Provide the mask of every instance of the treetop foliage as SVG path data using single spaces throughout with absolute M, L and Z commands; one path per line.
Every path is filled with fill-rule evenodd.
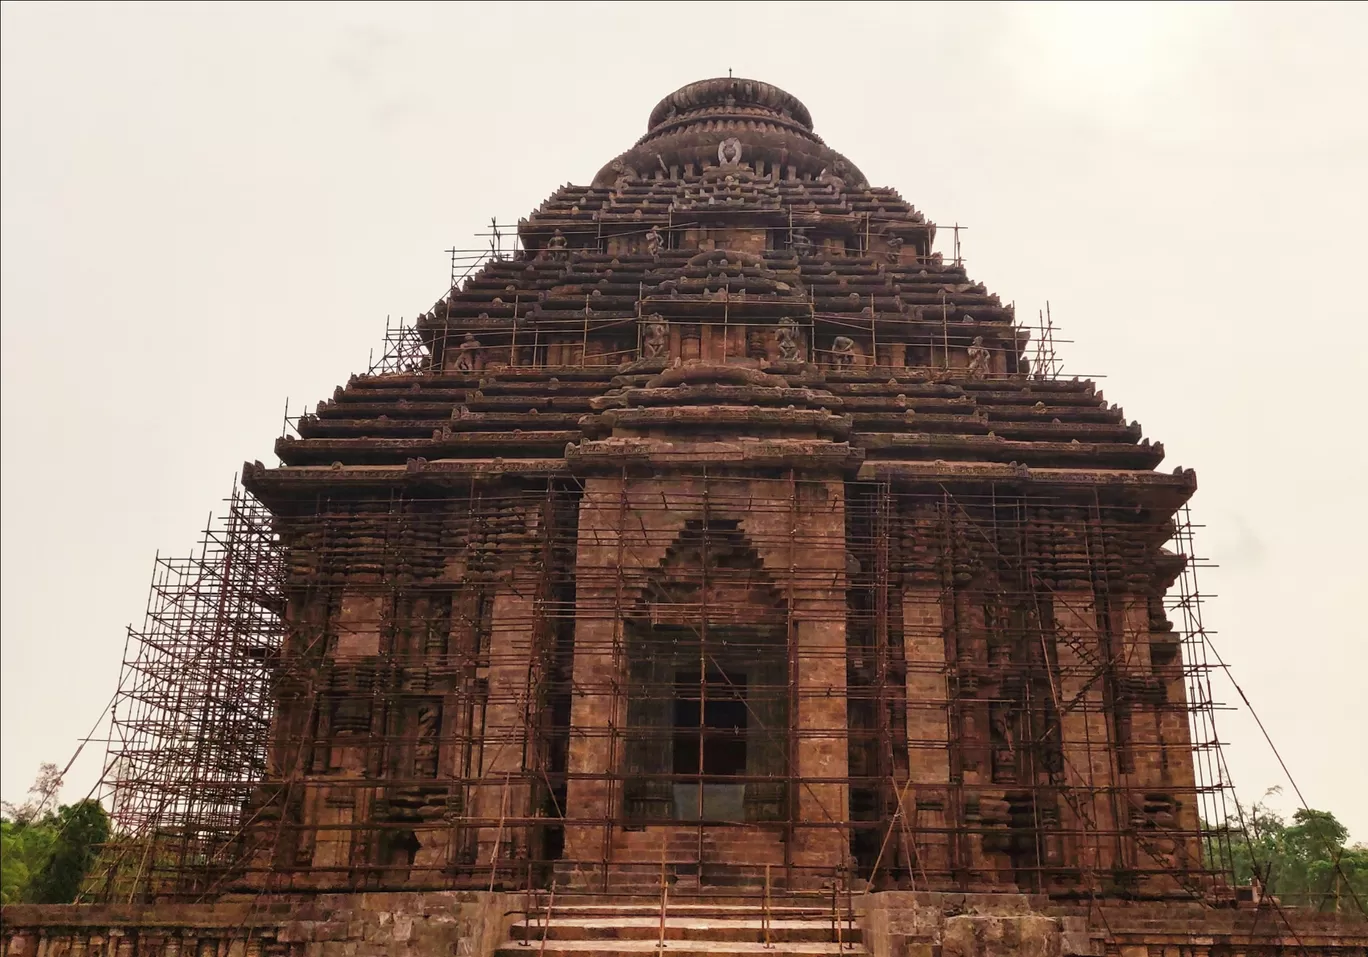
M 1261 801 L 1248 808 L 1241 807 L 1244 829 L 1239 818 L 1211 831 L 1210 845 L 1218 864 L 1233 872 L 1237 884 L 1257 887 L 1260 893 L 1275 896 L 1281 904 L 1330 912 L 1359 913 L 1368 902 L 1368 846 L 1360 844 L 1347 845 L 1348 829 L 1330 812 L 1305 808 L 1295 811 L 1289 821 Z M 1265 798 L 1280 791 L 1276 787 L 1265 794 Z
M 62 776 L 55 765 L 44 764 L 35 783 L 29 790 L 30 800 L 20 805 L 5 803 L 0 812 L 0 903 L 67 903 L 75 901 L 100 849 L 111 838 L 110 818 L 98 801 L 87 799 L 71 805 L 55 806 Z

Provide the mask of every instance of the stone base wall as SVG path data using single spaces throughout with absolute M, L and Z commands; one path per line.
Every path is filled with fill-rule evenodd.
M 509 926 L 520 916 L 526 900 L 523 896 L 481 892 L 329 894 L 302 901 L 264 899 L 209 904 L 93 905 L 9 905 L 0 914 L 0 957 L 421 957 L 488 957 L 507 939 Z
M 0 957 L 490 957 L 510 939 L 510 929 L 528 905 L 525 895 L 477 892 L 332 894 L 299 900 L 260 899 L 202 904 L 111 905 L 10 905 L 0 911 Z M 883 892 L 856 897 L 852 902 L 863 932 L 864 948 L 875 957 L 1368 957 L 1368 920 L 1265 906 L 1214 908 L 1180 902 L 1064 904 L 1026 895 Z M 611 905 L 612 897 L 594 897 L 598 905 Z
M 1368 953 L 1368 920 L 1284 908 L 1280 911 L 1270 905 L 1215 908 L 1185 902 L 1103 902 L 1096 905 L 1064 905 L 1041 898 L 1006 894 L 949 894 L 882 891 L 855 902 L 862 919 L 865 945 L 874 957 L 1283 957 L 1365 957 Z

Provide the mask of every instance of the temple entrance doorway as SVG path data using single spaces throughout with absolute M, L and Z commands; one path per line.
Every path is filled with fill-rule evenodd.
M 631 643 L 627 708 L 624 824 L 631 828 L 662 821 L 775 824 L 787 820 L 786 786 L 789 736 L 789 688 L 784 646 L 768 634 L 710 631 L 708 637 L 679 635 L 656 626 Z
M 745 821 L 743 777 L 747 769 L 747 740 L 748 720 L 745 674 L 729 675 L 715 669 L 705 674 L 696 671 L 677 673 L 674 715 L 673 769 L 676 779 L 673 785 L 673 811 L 676 820 Z M 690 776 L 698 776 L 696 781 L 683 780 Z
M 624 660 L 622 745 L 615 763 L 622 788 L 613 843 L 613 861 L 659 874 L 663 852 L 676 880 L 711 884 L 765 874 L 765 866 L 785 865 L 793 825 L 789 777 L 794 706 L 789 651 L 791 639 L 787 603 L 735 521 L 689 521 L 622 621 Z

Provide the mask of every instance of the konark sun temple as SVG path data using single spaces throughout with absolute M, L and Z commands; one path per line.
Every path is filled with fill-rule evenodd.
M 564 185 L 517 225 L 516 247 L 488 254 L 414 323 L 389 336 L 386 357 L 290 424 L 271 467 L 252 462 L 196 556 L 158 560 L 146 625 L 131 632 L 106 775 L 116 833 L 81 904 L 7 907 L 3 957 L 321 957 L 622 954 L 874 954 L 883 957 L 1257 957 L 1365 954 L 1368 924 L 1284 906 L 1223 870 L 1229 785 L 1218 749 L 1188 538 L 1193 471 L 1160 467 L 1165 451 L 1090 382 L 1062 378 L 1041 335 L 966 271 L 957 246 L 937 252 L 935 223 L 823 142 L 799 99 L 765 82 L 722 77 L 688 84 L 658 102 L 639 140 L 582 186 Z

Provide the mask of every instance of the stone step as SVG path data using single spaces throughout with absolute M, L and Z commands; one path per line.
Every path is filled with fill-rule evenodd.
M 672 895 L 667 906 L 667 915 L 689 918 L 708 917 L 723 919 L 759 920 L 765 909 L 761 902 L 738 903 L 742 898 L 729 897 L 714 901 L 701 900 L 690 897 L 686 903 Z M 554 904 L 553 917 L 589 918 L 594 917 L 617 918 L 660 914 L 659 893 L 654 902 L 615 903 L 611 902 L 567 903 L 558 898 Z M 772 919 L 800 920 L 829 920 L 832 909 L 829 903 L 798 904 L 785 902 L 780 898 L 772 902 L 768 910 Z M 543 912 L 544 900 L 533 911 L 534 915 Z M 837 912 L 843 915 L 847 912 L 842 904 Z
M 536 918 L 514 924 L 510 934 L 514 940 L 540 941 L 544 934 L 549 942 L 596 939 L 603 940 L 659 940 L 660 923 L 658 914 L 654 917 L 643 914 L 639 916 L 620 916 L 610 919 L 599 917 L 563 917 L 556 915 L 545 927 Z M 701 916 L 684 917 L 671 914 L 665 921 L 665 939 L 670 941 L 761 942 L 765 939 L 765 923 L 759 918 L 736 919 Z M 839 937 L 846 942 L 860 942 L 862 938 L 859 925 L 842 922 L 838 930 L 830 922 L 811 919 L 770 919 L 769 938 L 774 943 L 831 943 Z
M 869 953 L 862 945 L 841 945 L 834 943 L 793 943 L 766 947 L 763 943 L 703 941 L 693 942 L 670 942 L 661 950 L 657 940 L 626 940 L 599 939 L 547 942 L 544 947 L 541 943 L 507 943 L 495 952 L 497 957 L 527 957 L 530 953 L 543 957 L 582 957 L 586 955 L 634 955 L 661 954 L 667 957 L 742 957 L 746 955 L 766 955 L 772 957 L 807 955 L 861 955 Z
M 717 908 L 732 914 L 747 910 L 757 912 L 767 905 L 773 914 L 785 909 L 794 913 L 804 911 L 825 914 L 832 910 L 833 900 L 830 888 L 803 890 L 772 888 L 767 901 L 762 889 L 760 893 L 716 890 L 693 893 L 680 897 L 672 884 L 670 891 L 669 908 L 672 912 L 679 908 L 691 913 L 708 908 Z M 650 890 L 630 895 L 616 890 L 609 893 L 560 890 L 554 895 L 555 913 L 562 913 L 565 909 L 592 908 L 599 912 L 622 913 L 626 909 L 644 908 L 654 912 L 659 910 L 661 894 L 658 882 Z M 544 908 L 552 896 L 543 891 L 526 899 L 534 911 Z M 836 901 L 836 906 L 844 910 L 848 897 L 843 890 Z
M 747 910 L 758 914 L 766 905 L 774 915 L 785 909 L 792 914 L 803 912 L 826 916 L 835 908 L 842 911 L 862 898 L 857 894 L 850 898 L 842 889 L 834 902 L 830 888 L 806 889 L 771 888 L 767 898 L 763 888 L 752 890 L 717 888 L 690 888 L 683 891 L 678 883 L 671 883 L 668 904 L 671 912 L 681 909 L 681 913 L 694 914 L 709 908 L 718 909 L 720 913 L 738 916 Z M 624 892 L 615 885 L 610 892 L 559 889 L 553 896 L 545 891 L 520 898 L 533 913 L 540 912 L 552 901 L 557 915 L 576 908 L 591 909 L 592 913 L 625 914 L 639 908 L 658 914 L 661 898 L 658 874 L 648 887 L 638 892 Z

